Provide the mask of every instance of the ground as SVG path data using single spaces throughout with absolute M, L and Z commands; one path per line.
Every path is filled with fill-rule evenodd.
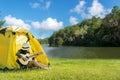
M 50 59 L 51 65 L 51 70 L 49 71 L 41 69 L 34 69 L 20 70 L 4 71 L 1 70 L 0 73 L 0 79 L 3 80 L 120 80 L 120 75 L 119 77 L 120 71 L 120 60 L 118 59 Z

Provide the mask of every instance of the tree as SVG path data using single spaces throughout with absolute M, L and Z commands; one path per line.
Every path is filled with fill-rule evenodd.
M 120 46 L 120 11 L 118 6 L 114 6 L 111 13 L 107 15 L 106 16 L 102 21 L 101 27 L 96 31 L 97 33 L 96 32 L 97 36 L 99 36 L 99 40 L 101 41 L 103 45 L 108 46 Z
M 58 39 L 57 37 L 57 44 L 58 46 L 62 46 L 63 42 L 63 40 L 60 36 Z
M 112 10 L 112 13 L 115 14 L 119 12 L 119 7 L 118 6 L 114 6 Z
M 95 17 L 94 15 L 91 19 L 87 19 L 78 24 L 66 27 L 63 29 L 54 33 L 49 39 L 50 41 L 49 43 L 52 45 L 57 45 L 74 46 L 120 46 L 120 11 L 118 6 L 114 6 L 111 13 L 110 13 L 105 16 L 106 17 L 102 19 L 99 17 Z
M 3 20 L 1 21 L 0 22 L 0 27 L 2 27 L 2 25 L 6 22 Z

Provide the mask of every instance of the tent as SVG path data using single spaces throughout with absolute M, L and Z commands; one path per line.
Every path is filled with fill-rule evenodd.
M 36 59 L 38 59 L 36 60 L 46 65 L 49 65 L 49 62 L 45 52 L 40 44 L 34 36 L 27 30 L 20 27 L 12 26 L 6 26 L 8 27 L 0 28 L 0 69 L 8 68 L 9 69 L 19 69 L 20 67 L 19 65 L 16 61 L 18 57 L 17 58 L 16 54 L 19 49 L 21 49 L 23 43 L 27 42 L 31 46 L 30 50 L 31 54 L 35 54 L 39 52 L 41 52 L 44 54 L 40 54 Z

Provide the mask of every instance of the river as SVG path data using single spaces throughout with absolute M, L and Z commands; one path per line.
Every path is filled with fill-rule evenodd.
M 79 59 L 77 58 L 82 59 L 120 59 L 120 47 L 53 47 L 43 46 L 44 49 L 46 53 L 49 58 L 66 58 Z

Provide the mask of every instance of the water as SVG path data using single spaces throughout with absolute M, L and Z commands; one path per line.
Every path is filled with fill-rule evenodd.
M 89 59 L 120 59 L 120 47 L 53 47 L 43 46 L 44 49 L 46 53 L 49 58 L 74 58 Z

